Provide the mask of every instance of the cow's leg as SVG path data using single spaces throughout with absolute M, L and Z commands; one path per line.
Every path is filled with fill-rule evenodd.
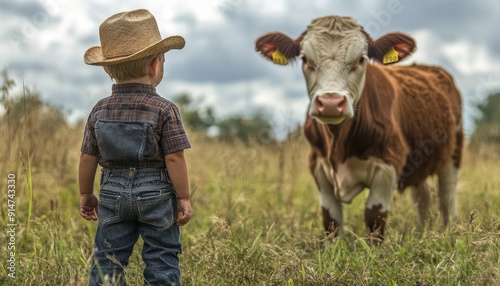
M 430 204 L 431 199 L 430 198 L 430 191 L 431 189 L 428 183 L 425 180 L 417 186 L 411 188 L 411 192 L 412 198 L 417 210 L 419 221 L 422 227 L 424 226 L 429 214 Z
M 388 165 L 378 164 L 375 168 L 370 185 L 370 192 L 366 203 L 365 216 L 365 223 L 375 237 L 379 239 L 383 240 L 384 231 L 387 219 L 389 207 L 396 187 L 397 177 L 395 169 L 391 166 Z
M 456 191 L 458 176 L 458 168 L 450 161 L 438 174 L 438 182 L 439 188 L 438 193 L 440 204 L 440 208 L 443 218 L 443 226 L 445 227 L 448 225 L 450 216 L 451 216 L 453 220 L 456 216 Z
M 327 167 L 321 162 L 323 160 L 317 160 L 316 165 L 313 171 L 313 174 L 319 190 L 320 194 L 320 204 L 322 209 L 323 221 L 324 228 L 327 233 L 332 233 L 336 236 L 341 236 L 343 233 L 342 225 L 343 227 L 343 219 L 342 206 L 340 201 L 335 197 L 334 190 L 333 181 L 331 177 L 327 171 Z
M 328 190 L 322 189 L 324 190 L 320 190 L 320 202 L 322 210 L 324 228 L 327 233 L 332 233 L 336 236 L 343 236 L 343 218 L 342 207 L 341 203 L 334 195 L 333 189 Z

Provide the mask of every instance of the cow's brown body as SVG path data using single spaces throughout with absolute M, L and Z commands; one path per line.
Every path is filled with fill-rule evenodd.
M 441 68 L 421 65 L 403 66 L 383 66 L 379 64 L 370 64 L 367 69 L 366 83 L 360 100 L 356 108 L 358 112 L 356 117 L 345 121 L 339 125 L 325 125 L 307 115 L 303 131 L 311 147 L 309 162 L 310 171 L 314 173 L 318 158 L 326 158 L 335 172 L 338 165 L 350 157 L 362 158 L 377 157 L 397 168 L 399 177 L 398 187 L 401 192 L 408 186 L 415 187 L 425 182 L 428 176 L 438 173 L 450 159 L 456 168 L 460 166 L 463 138 L 460 95 L 450 75 Z M 336 227 L 334 220 L 323 210 L 324 229 L 329 230 Z M 335 188 L 334 181 L 331 188 Z

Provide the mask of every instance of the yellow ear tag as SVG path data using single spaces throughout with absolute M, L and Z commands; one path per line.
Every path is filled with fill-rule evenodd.
M 274 64 L 285 65 L 289 64 L 288 63 L 288 60 L 285 55 L 284 55 L 278 50 L 274 50 L 276 51 L 272 53 L 272 59 Z
M 398 52 L 393 48 L 386 53 L 383 58 L 383 64 L 388 64 L 396 62 L 398 62 L 399 58 L 398 57 Z

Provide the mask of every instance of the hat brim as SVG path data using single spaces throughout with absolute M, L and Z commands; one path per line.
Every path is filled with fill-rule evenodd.
M 104 58 L 102 51 L 102 47 L 98 46 L 92 47 L 87 50 L 84 55 L 84 63 L 91 65 L 104 66 L 118 64 L 131 61 L 142 58 L 159 53 L 164 53 L 172 49 L 176 49 L 181 50 L 185 45 L 185 39 L 181 36 L 171 36 L 156 43 L 148 47 L 133 54 L 119 57 L 109 58 Z

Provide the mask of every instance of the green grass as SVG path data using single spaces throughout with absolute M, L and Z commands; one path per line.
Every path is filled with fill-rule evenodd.
M 181 257 L 182 281 L 185 285 L 500 285 L 500 170 L 498 150 L 491 148 L 477 156 L 466 151 L 459 184 L 459 214 L 454 226 L 442 231 L 435 193 L 429 225 L 419 232 L 409 193 L 395 194 L 388 223 L 386 240 L 380 245 L 372 244 L 363 223 L 363 214 L 366 191 L 345 207 L 345 238 L 335 239 L 323 235 L 317 190 L 307 168 L 307 146 L 303 138 L 294 138 L 280 145 L 266 146 L 222 143 L 191 133 L 193 149 L 187 151 L 193 193 L 192 200 L 194 214 L 191 222 L 182 228 L 183 253 Z M 0 233 L 0 285 L 86 285 L 96 223 L 86 221 L 79 216 L 79 200 L 76 177 L 82 126 L 70 127 L 65 125 L 50 135 L 45 134 L 36 121 L 28 119 L 28 136 L 12 128 L 10 148 L 4 139 L 0 146 L 0 159 L 3 163 L 0 168 L 0 225 L 7 224 L 6 190 L 7 174 L 16 173 L 16 215 L 18 226 L 16 232 L 16 281 L 7 277 L 6 261 L 8 257 L 6 232 Z M 142 285 L 142 272 L 144 265 L 140 258 L 141 242 L 136 247 L 127 271 L 128 285 Z M 31 153 L 30 169 L 22 166 L 28 166 L 27 147 Z M 1 124 L 0 132 L 7 132 L 7 126 Z

